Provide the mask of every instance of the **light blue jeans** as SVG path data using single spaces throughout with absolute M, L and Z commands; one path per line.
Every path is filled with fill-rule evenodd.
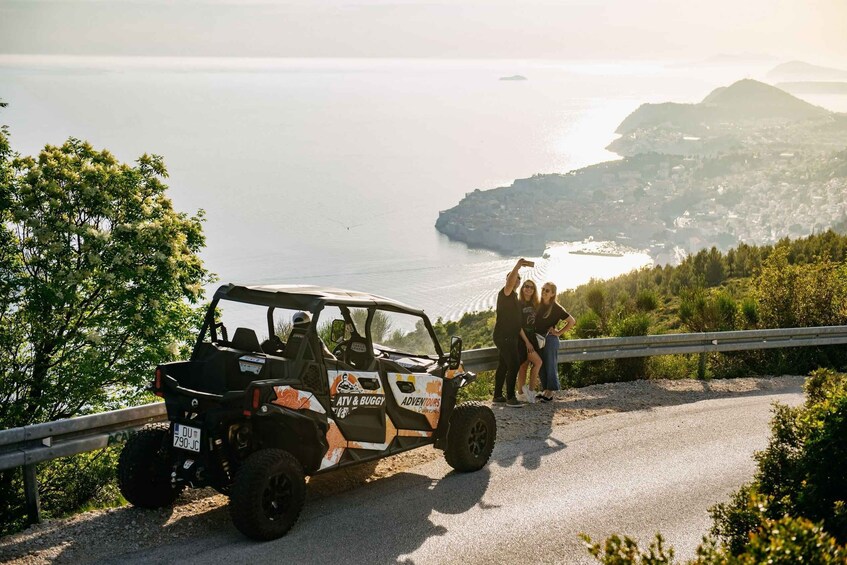
M 541 384 L 543 389 L 554 391 L 560 390 L 558 375 L 558 352 L 560 340 L 556 335 L 546 334 L 545 345 L 542 351 L 542 365 L 540 375 Z

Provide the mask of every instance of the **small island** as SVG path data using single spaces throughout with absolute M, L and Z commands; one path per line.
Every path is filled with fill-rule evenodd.
M 627 117 L 616 130 L 621 136 L 608 147 L 625 158 L 559 174 L 539 174 L 514 181 L 511 186 L 470 192 L 454 207 L 440 212 L 435 228 L 455 241 L 508 254 L 542 254 L 548 241 L 609 241 L 648 251 L 657 262 L 674 262 L 686 253 L 713 246 L 724 251 L 741 243 L 768 244 L 785 237 L 796 238 L 825 230 L 847 219 L 847 116 L 814 106 L 770 85 L 751 80 L 743 80 L 715 90 L 698 104 L 644 104 Z
M 510 75 L 512 76 L 508 76 L 500 77 L 499 80 L 502 81 L 524 81 L 528 80 L 527 77 L 520 75 Z

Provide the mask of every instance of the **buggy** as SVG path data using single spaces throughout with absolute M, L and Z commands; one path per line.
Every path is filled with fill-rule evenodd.
M 251 539 L 268 540 L 282 536 L 295 524 L 306 498 L 305 478 L 428 445 L 443 450 L 447 463 L 459 472 L 476 471 L 487 463 L 495 442 L 496 424 L 492 409 L 478 402 L 456 403 L 458 391 L 476 378 L 461 366 L 462 340 L 454 336 L 445 354 L 428 317 L 422 311 L 393 300 L 365 293 L 312 286 L 243 286 L 229 284 L 216 290 L 189 360 L 158 365 L 150 389 L 165 402 L 169 422 L 144 428 L 129 439 L 119 458 L 118 476 L 121 492 L 132 505 L 145 508 L 170 506 L 185 487 L 212 487 L 229 496 L 230 515 L 236 528 Z

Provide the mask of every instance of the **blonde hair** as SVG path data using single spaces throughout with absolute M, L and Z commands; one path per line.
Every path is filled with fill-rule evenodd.
M 531 304 L 534 308 L 538 308 L 540 301 L 538 287 L 535 282 L 531 279 L 526 279 L 521 286 L 518 298 L 521 303 L 527 303 Z M 526 287 L 527 283 L 531 283 L 533 287 L 533 292 L 531 297 L 528 301 L 524 297 L 523 289 Z
M 542 299 L 539 306 L 539 312 L 544 309 L 544 316 L 548 315 L 551 311 L 554 304 L 558 304 L 557 299 L 557 287 L 555 283 L 547 281 L 549 282 L 545 282 L 542 288 L 548 288 L 552 289 L 552 298 L 549 304 L 545 304 L 543 300 L 543 292 L 542 295 Z

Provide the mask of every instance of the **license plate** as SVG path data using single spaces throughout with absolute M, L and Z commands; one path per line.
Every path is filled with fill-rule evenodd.
M 174 423 L 173 446 L 182 449 L 196 452 L 200 452 L 201 429 Z

